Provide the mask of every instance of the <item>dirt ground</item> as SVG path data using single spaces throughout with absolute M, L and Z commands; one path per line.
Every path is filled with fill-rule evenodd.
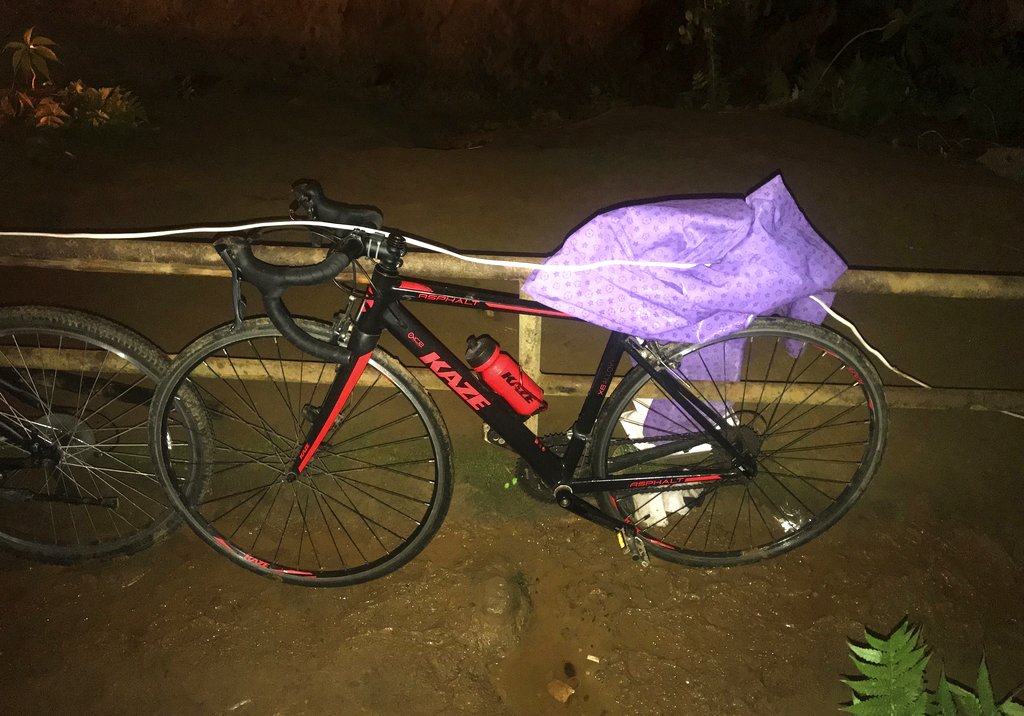
M 185 531 L 134 558 L 62 569 L 0 555 L 0 692 L 6 713 L 187 714 L 618 714 L 817 714 L 833 712 L 850 695 L 838 679 L 851 671 L 844 643 L 867 627 L 885 633 L 905 617 L 920 625 L 949 675 L 971 685 L 983 652 L 1000 694 L 1024 681 L 1024 526 L 1021 521 L 1024 422 L 997 413 L 895 411 L 887 458 L 867 495 L 836 528 L 798 552 L 758 565 L 714 572 L 659 564 L 641 570 L 620 554 L 611 535 L 502 487 L 511 464 L 503 453 L 483 445 L 459 404 L 437 395 L 456 442 L 456 496 L 448 520 L 422 556 L 389 578 L 351 589 L 305 590 L 261 579 L 220 559 Z M 780 169 L 806 212 L 852 266 L 1024 273 L 1024 189 L 977 166 L 864 140 L 767 113 L 706 114 L 619 106 L 572 124 L 544 114 L 532 127 L 450 124 L 442 113 L 376 106 L 340 107 L 281 96 L 266 98 L 216 97 L 152 107 L 157 129 L 129 139 L 68 145 L 69 153 L 0 143 L 0 226 L 26 228 L 149 227 L 283 214 L 293 178 L 315 176 L 338 198 L 381 206 L 388 224 L 470 250 L 549 252 L 569 230 L 602 207 L 627 199 L 689 193 L 743 193 Z M 1018 303 L 840 295 L 836 304 L 900 367 L 938 385 L 1024 389 Z M 170 352 L 231 315 L 226 280 L 106 275 L 7 268 L 0 270 L 0 304 L 51 303 L 90 309 L 135 327 Z M 595 332 L 580 328 L 548 336 L 545 370 L 585 372 Z M 327 317 L 335 296 L 325 291 L 305 293 L 293 308 Z M 545 688 L 554 677 L 578 686 L 567 704 L 557 703 Z M 448 322 L 439 333 L 455 342 L 480 328 Z M 541 429 L 553 432 L 572 402 L 561 399 Z M 505 347 L 515 349 L 512 325 L 499 324 Z

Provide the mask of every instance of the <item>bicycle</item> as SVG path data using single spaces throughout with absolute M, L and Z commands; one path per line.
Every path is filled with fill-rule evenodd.
M 147 426 L 149 409 L 157 383 L 170 364 L 169 357 L 141 335 L 101 317 L 69 309 L 33 306 L 0 308 L 0 546 L 25 557 L 60 564 L 132 554 L 155 543 L 181 524 L 177 512 L 172 508 L 150 462 Z
M 410 371 L 377 344 L 385 331 L 412 354 L 415 364 L 448 387 L 535 474 L 535 489 L 565 510 L 617 533 L 621 548 L 646 565 L 649 556 L 698 567 L 739 565 L 782 554 L 821 534 L 847 512 L 875 474 L 883 453 L 888 414 L 880 379 L 868 359 L 848 341 L 825 327 L 776 317 L 758 318 L 745 330 L 698 345 L 654 343 L 614 332 L 609 336 L 577 418 L 560 439 L 541 439 L 502 395 L 516 396 L 481 378 L 404 306 L 416 303 L 572 320 L 568 315 L 513 294 L 405 278 L 399 273 L 406 247 L 402 235 L 383 230 L 379 212 L 329 200 L 315 182 L 299 182 L 294 189 L 303 215 L 348 227 L 330 232 L 331 250 L 321 263 L 299 267 L 273 266 L 254 256 L 253 235 L 221 237 L 214 245 L 234 275 L 236 320 L 199 338 L 180 353 L 156 391 L 149 437 L 160 477 L 185 521 L 214 550 L 253 572 L 304 586 L 346 586 L 386 575 L 415 557 L 436 533 L 450 504 L 453 471 L 449 435 L 436 405 Z M 281 298 L 286 287 L 326 282 L 363 256 L 376 264 L 358 311 L 342 311 L 331 324 L 292 317 Z M 173 429 L 179 405 L 190 392 L 199 396 L 210 416 L 201 432 Z M 241 319 L 238 286 L 244 280 L 260 290 L 268 318 Z M 182 470 L 200 475 L 206 487 L 193 499 L 182 493 Z M 503 376 L 510 391 L 531 392 L 524 378 Z M 633 364 L 613 390 L 617 367 L 625 358 Z

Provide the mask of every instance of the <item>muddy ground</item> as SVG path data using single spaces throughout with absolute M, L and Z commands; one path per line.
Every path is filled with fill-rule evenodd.
M 1024 530 L 1020 518 L 1024 422 L 996 413 L 895 411 L 888 455 L 875 482 L 855 510 L 827 535 L 797 552 L 761 565 L 712 572 L 659 564 L 640 570 L 619 553 L 611 535 L 502 488 L 511 464 L 501 452 L 483 445 L 460 405 L 437 396 L 456 440 L 456 501 L 443 529 L 419 559 L 387 579 L 345 590 L 304 590 L 261 579 L 221 560 L 185 531 L 135 558 L 64 569 L 0 556 L 0 692 L 6 713 L 189 714 L 616 714 L 621 712 L 719 714 L 817 714 L 833 712 L 850 695 L 838 678 L 851 670 L 844 643 L 867 627 L 884 633 L 905 617 L 920 625 L 949 675 L 971 684 L 983 651 L 1000 694 L 1024 680 Z M 766 113 L 704 114 L 640 107 L 614 107 L 572 124 L 544 112 L 530 126 L 454 122 L 439 111 L 418 112 L 391 106 L 325 106 L 289 96 L 208 98 L 151 107 L 157 128 L 129 138 L 69 143 L 66 153 L 39 146 L 0 144 L 0 226 L 30 228 L 145 227 L 282 214 L 290 180 L 313 175 L 338 197 L 382 206 L 387 223 L 467 249 L 547 252 L 591 212 L 624 199 L 691 193 L 743 193 L 779 169 L 815 224 L 853 266 L 1024 272 L 1024 189 L 972 165 L 857 138 Z M 899 366 L 939 385 L 1023 389 L 1020 303 L 840 295 L 836 304 Z M 226 280 L 108 275 L 7 268 L 0 270 L 0 303 L 53 303 L 92 309 L 136 328 L 173 353 L 199 332 L 230 318 Z M 593 330 L 548 331 L 547 371 L 587 371 Z M 294 308 L 327 317 L 336 298 L 327 290 L 303 295 Z M 439 331 L 454 342 L 479 329 L 468 314 Z M 566 705 L 552 700 L 545 687 L 555 677 L 578 686 Z M 541 429 L 553 432 L 572 404 L 561 399 Z M 512 325 L 489 325 L 514 350 Z

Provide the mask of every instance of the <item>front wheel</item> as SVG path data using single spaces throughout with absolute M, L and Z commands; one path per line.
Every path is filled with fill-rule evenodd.
M 658 354 L 664 371 L 722 416 L 727 437 L 757 460 L 754 477 L 673 489 L 600 493 L 599 503 L 606 512 L 637 527 L 651 554 L 671 561 L 698 566 L 732 566 L 779 555 L 817 537 L 846 513 L 865 489 L 881 461 L 889 419 L 880 378 L 866 357 L 847 340 L 824 327 L 781 318 L 756 319 L 747 329 L 702 345 L 651 345 Z M 684 467 L 710 472 L 730 470 L 730 457 L 700 430 L 643 368 L 631 369 L 610 398 L 596 428 L 591 464 L 596 479 Z M 680 451 L 666 456 L 658 443 L 679 442 Z M 615 458 L 650 450 L 651 460 Z
M 438 410 L 422 387 L 398 361 L 382 350 L 375 350 L 354 390 L 307 467 L 296 476 L 290 469 L 337 368 L 308 357 L 289 344 L 266 318 L 216 329 L 184 349 L 157 390 L 150 429 L 158 471 L 175 504 L 195 532 L 214 549 L 240 565 L 261 574 L 304 586 L 345 586 L 380 577 L 400 567 L 423 549 L 438 529 L 449 506 L 452 490 L 451 447 Z M 194 442 L 174 430 L 174 416 L 180 406 L 198 400 L 208 413 L 206 434 Z M 203 474 L 205 489 L 200 495 L 185 495 L 177 488 L 182 470 Z M 302 328 L 326 341 L 330 326 L 301 320 Z

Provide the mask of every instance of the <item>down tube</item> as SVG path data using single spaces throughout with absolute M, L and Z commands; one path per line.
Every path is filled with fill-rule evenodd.
M 433 334 L 401 305 L 392 304 L 385 315 L 385 326 L 413 355 L 485 422 L 499 434 L 515 452 L 519 453 L 535 472 L 553 487 L 561 478 L 563 467 L 560 459 L 548 451 L 533 432 L 524 425 L 522 418 L 507 405 L 504 400 L 476 378 L 472 371 Z

